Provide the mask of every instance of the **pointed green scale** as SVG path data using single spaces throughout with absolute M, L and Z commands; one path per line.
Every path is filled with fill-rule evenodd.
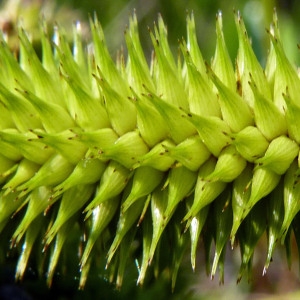
M 64 193 L 68 189 L 78 185 L 87 184 L 91 184 L 95 183 L 99 181 L 106 167 L 106 164 L 95 158 L 83 158 L 75 167 L 71 174 L 62 182 L 53 188 L 53 193 L 52 197 L 56 197 L 59 195 Z
M 25 274 L 29 259 L 35 243 L 41 233 L 42 232 L 40 232 L 43 227 L 43 215 L 40 215 L 31 223 L 26 231 L 25 238 L 22 248 L 21 254 L 19 255 L 18 262 L 16 267 L 15 278 L 18 281 L 22 280 Z
M 272 140 L 267 149 L 264 156 L 256 160 L 255 163 L 260 167 L 268 168 L 270 170 L 280 175 L 284 174 L 298 154 L 299 152 L 299 147 L 297 143 L 287 137 L 283 135 L 276 138 Z
M 239 153 L 249 162 L 254 162 L 258 158 L 264 155 L 266 151 L 269 146 L 269 143 L 262 133 L 254 126 L 249 126 L 236 133 L 231 134 L 232 139 L 232 143 L 236 148 Z
M 134 12 L 129 18 L 129 28 L 128 32 L 130 35 L 130 37 L 138 58 L 143 68 L 147 69 L 147 71 L 145 70 L 147 73 L 149 68 L 148 65 L 143 48 L 139 37 L 138 22 L 136 13 Z
M 173 54 L 171 50 L 170 44 L 168 40 L 168 32 L 167 25 L 164 23 L 162 15 L 159 13 L 158 15 L 158 19 L 157 26 L 155 22 L 154 24 L 154 28 L 155 34 L 156 39 L 160 41 L 159 42 L 166 57 L 171 66 L 174 70 L 177 70 L 176 66 L 176 62 L 174 58 Z
M 116 132 L 117 134 L 122 135 L 128 132 L 133 130 L 136 126 L 136 109 L 133 103 L 127 98 L 128 96 L 127 94 L 123 95 L 113 88 L 113 85 L 109 85 L 102 73 L 98 70 L 100 77 L 94 76 L 104 96 L 105 107 L 112 127 Z
M 269 45 L 270 43 L 269 50 L 266 61 L 265 70 L 264 70 L 270 87 L 272 91 L 274 91 L 275 72 L 276 70 L 276 55 L 274 47 L 272 42 L 270 39 Z M 276 9 L 274 9 L 273 14 L 273 21 L 270 25 L 270 29 L 269 30 L 271 34 L 277 36 L 278 39 L 280 34 L 279 35 L 278 21 Z M 272 93 L 273 96 L 273 92 Z
M 189 227 L 191 243 L 191 263 L 193 271 L 195 271 L 196 267 L 196 258 L 199 241 L 202 230 L 207 218 L 209 209 L 209 206 L 206 206 L 197 213 L 192 219 Z M 193 203 L 187 205 L 187 210 L 188 212 L 192 204 Z
M 21 239 L 26 232 L 29 227 L 36 218 L 38 218 L 51 203 L 49 200 L 51 193 L 50 187 L 42 186 L 35 189 L 30 193 L 25 201 L 28 205 L 25 214 L 14 233 L 11 240 L 11 247 L 18 245 Z
M 209 158 L 211 154 L 198 135 L 194 135 L 196 136 L 189 137 L 185 140 L 179 144 L 175 146 L 170 146 L 163 144 L 167 151 L 166 154 L 173 158 L 187 168 L 192 171 L 197 171 L 202 164 Z
M 71 164 L 76 164 L 84 157 L 86 152 L 88 148 L 84 144 L 77 140 L 72 138 L 74 134 L 69 130 L 61 131 L 57 133 L 48 133 L 41 130 L 36 130 L 32 131 L 37 135 L 39 141 L 52 148 L 58 153 L 68 160 Z
M 233 219 L 233 223 L 230 235 L 231 245 L 232 249 L 235 241 L 236 234 L 240 226 L 244 219 L 243 215 L 250 197 L 251 193 L 251 183 L 253 175 L 253 165 L 248 163 L 246 167 L 240 175 L 233 181 L 232 188 L 232 205 Z
M 248 126 L 252 126 L 254 122 L 251 110 L 249 106 L 246 101 L 235 92 L 229 89 L 213 72 L 209 66 L 208 71 L 209 76 L 218 90 L 219 102 L 222 114 L 223 119 L 229 126 L 234 132 L 238 132 Z
M 41 36 L 42 56 L 41 60 L 42 64 L 42 65 L 46 71 L 50 74 L 57 80 L 59 80 L 59 73 L 57 72 L 59 63 L 59 61 L 55 55 L 54 56 L 50 35 L 51 29 L 48 25 L 46 20 L 44 18 L 41 23 L 41 28 L 40 32 Z
M 17 190 L 21 192 L 20 195 L 24 195 L 35 189 L 39 187 L 46 186 L 54 186 L 58 184 L 67 178 L 72 172 L 75 166 L 65 158 L 59 154 L 55 153 L 45 162 L 34 176 L 24 183 L 18 186 Z
M 231 144 L 231 140 L 230 135 L 231 131 L 227 123 L 221 119 L 217 117 L 209 116 L 202 116 L 190 113 L 186 113 L 188 114 L 183 114 L 184 118 L 185 118 L 195 126 L 202 141 L 208 149 L 214 156 L 218 157 L 223 148 L 228 145 Z
M 255 248 L 266 227 L 265 210 L 265 206 L 263 202 L 259 202 L 256 206 L 255 205 L 247 217 L 242 224 L 238 232 L 238 238 L 240 246 L 241 254 L 241 264 L 237 280 L 238 284 L 246 270 L 248 270 L 248 278 L 250 277 L 249 270 L 250 272 L 249 264 L 252 264 L 252 260 Z
M 4 40 L 1 33 L 0 40 L 0 50 L 1 72 L 0 74 L 1 78 L 1 83 L 10 90 L 15 87 L 15 79 L 19 79 L 17 80 L 29 88 L 27 89 L 33 90 L 33 84 L 31 80 L 26 73 L 22 68 L 18 60 L 13 53 L 8 45 Z
M 251 192 L 250 197 L 244 210 L 242 218 L 243 219 L 247 216 L 250 211 L 252 211 L 254 205 L 267 195 L 274 190 L 278 183 L 279 183 L 281 176 L 273 171 L 267 168 L 261 167 L 257 167 L 254 169 L 253 176 L 251 186 Z
M 284 98 L 286 105 L 285 115 L 287 127 L 287 129 L 289 137 L 299 144 L 300 144 L 300 128 L 299 124 L 300 116 L 300 106 L 295 104 L 296 101 L 291 99 L 289 95 L 288 94 L 284 94 Z
M 213 203 L 213 212 L 215 228 L 215 253 L 212 266 L 211 275 L 212 280 L 215 275 L 219 261 L 224 254 L 225 248 L 224 248 L 229 238 L 232 226 L 233 218 L 231 206 L 231 186 L 229 185 L 224 191 Z
M 280 231 L 281 241 L 282 245 L 286 237 L 287 233 L 292 221 L 300 209 L 299 197 L 300 197 L 299 171 L 298 166 L 296 161 L 294 161 L 289 168 L 286 173 L 284 177 L 284 191 L 283 195 L 284 209 L 284 218 L 282 223 L 282 227 Z
M 84 61 L 78 62 L 82 64 L 80 66 L 76 60 L 80 54 L 72 52 L 69 45 L 66 35 L 61 27 L 57 26 L 56 31 L 57 29 L 57 42 L 55 45 L 55 49 L 58 55 L 60 65 L 67 74 L 72 77 L 76 81 L 81 83 L 81 88 L 87 93 L 90 91 L 91 81 L 90 82 L 91 77 L 87 73 L 86 63 Z M 77 46 L 81 47 L 78 44 L 78 40 L 76 43 L 76 32 L 75 34 L 75 38 L 73 46 L 75 51 Z M 75 26 L 77 25 L 72 25 Z
M 141 47 L 141 44 L 139 39 L 136 16 L 134 14 L 133 18 L 130 18 L 130 24 L 129 29 L 125 31 L 125 39 L 128 51 L 128 57 L 126 67 L 126 73 L 128 77 L 128 84 L 137 92 L 141 92 L 144 90 L 143 87 L 144 85 L 153 92 L 155 92 L 155 88 L 154 83 L 151 77 L 148 65 Z
M 140 167 L 135 170 L 132 179 L 133 180 L 131 190 L 130 192 L 122 204 L 122 210 L 124 214 L 129 207 L 135 203 L 139 199 L 150 194 L 162 181 L 165 175 L 163 171 L 150 167 L 146 166 L 144 167 Z M 148 180 L 145 182 L 145 178 Z
M 247 161 L 241 156 L 234 145 L 229 145 L 222 150 L 220 154 L 215 168 L 213 172 L 206 177 L 205 180 L 210 181 L 219 181 L 230 182 L 237 178 L 241 173 L 247 165 Z
M 48 102 L 43 101 L 43 100 L 27 90 L 23 90 L 17 89 L 17 91 L 23 95 L 34 107 L 39 114 L 39 117 L 42 122 L 44 128 L 47 132 L 52 133 L 62 131 L 70 128 L 75 127 L 75 122 L 64 108 L 54 103 Z M 52 117 L 55 116 L 55 118 Z
M 166 211 L 165 209 L 164 216 L 165 221 L 167 224 L 172 216 L 176 209 L 177 205 L 193 191 L 195 184 L 197 180 L 198 173 L 190 170 L 183 166 L 178 166 L 180 167 L 175 167 L 170 170 L 164 186 L 164 188 L 168 189 L 167 204 Z
M 61 228 L 72 216 L 78 212 L 91 197 L 94 191 L 94 185 L 90 184 L 80 184 L 82 185 L 77 185 L 69 189 L 64 193 L 60 202 L 58 213 L 56 217 L 54 222 L 51 227 L 47 232 L 45 236 L 45 248 L 49 245 L 53 239 L 57 234 Z M 52 195 L 50 199 L 54 198 Z
M 102 203 L 107 201 L 111 201 L 110 197 L 111 198 L 118 196 L 123 190 L 127 184 L 129 180 L 132 175 L 132 172 L 117 162 L 111 160 L 107 166 L 102 176 L 96 192 L 95 196 L 89 204 L 83 211 L 87 213 L 86 219 L 92 213 L 94 209 Z
M 95 130 L 103 128 L 111 127 L 110 123 L 109 118 L 103 104 L 97 99 L 85 92 L 79 83 L 72 78 L 67 75 L 63 75 L 63 77 L 69 85 L 70 90 L 67 96 L 68 102 L 69 112 L 71 116 L 75 121 L 78 126 L 85 130 Z
M 197 40 L 196 26 L 193 12 L 189 15 L 187 15 L 187 48 L 190 53 L 191 56 L 194 64 L 200 73 L 200 74 L 205 75 L 206 73 L 206 69 L 203 57 L 200 50 Z
M 158 143 L 168 137 L 169 130 L 165 121 L 163 117 L 157 110 L 153 104 L 144 97 L 142 97 L 135 95 L 132 100 L 136 107 L 137 113 L 137 127 L 142 137 L 147 144 L 151 147 L 155 146 Z M 152 121 L 155 120 L 155 122 Z
M 14 129 L 8 129 L 0 131 L 0 139 L 8 144 L 13 147 L 18 149 L 22 156 L 27 159 L 41 165 L 45 163 L 53 153 L 53 149 L 44 145 L 44 144 L 36 140 L 36 135 L 30 131 L 25 133 L 21 133 Z
M 226 45 L 224 36 L 223 31 L 222 12 L 221 14 L 220 10 L 216 16 L 216 35 L 217 37 L 215 53 L 212 63 L 212 69 L 214 72 L 223 83 L 227 87 L 234 92 L 236 91 L 236 83 L 235 74 L 231 59 L 228 52 Z
M 155 76 L 156 92 L 157 95 L 161 95 L 161 100 L 175 107 L 183 107 L 184 109 L 188 109 L 188 104 L 187 97 L 182 81 L 178 77 L 175 71 L 174 67 L 172 67 L 173 63 L 170 64 L 170 60 L 173 61 L 173 59 L 168 59 L 168 53 L 165 53 L 163 44 L 160 44 L 161 40 L 161 35 L 159 39 L 155 38 L 152 32 L 150 32 L 150 36 L 153 44 L 158 64 Z
M 207 79 L 207 75 L 202 75 L 193 62 L 190 53 L 187 49 L 187 45 L 182 45 L 181 49 L 184 56 L 187 69 L 187 81 L 186 85 L 188 86 L 188 96 L 189 108 L 191 112 L 203 116 L 212 116 L 221 117 L 221 112 L 217 97 L 212 89 L 210 84 Z
M 101 160 L 106 160 L 110 159 L 120 163 L 130 170 L 133 166 L 139 159 L 141 157 L 149 152 L 149 148 L 148 147 L 140 136 L 138 131 L 131 131 L 133 132 L 128 132 L 124 134 L 117 140 L 115 142 L 112 146 L 106 148 L 102 148 L 99 152 L 98 158 Z
M 139 158 L 137 163 L 133 166 L 133 168 L 137 168 L 142 166 L 147 167 L 151 167 L 158 170 L 163 171 L 167 171 L 170 167 L 174 165 L 175 161 L 175 159 L 165 154 L 166 152 L 166 145 L 169 147 L 174 147 L 174 143 L 172 141 L 168 140 L 164 140 L 164 141 L 158 144 L 151 149 L 148 153 L 144 155 Z
M 224 281 L 225 267 L 226 251 L 227 250 L 225 246 L 221 252 L 218 263 L 219 275 L 219 285 L 224 285 Z
M 137 285 L 143 285 L 145 280 L 147 269 L 148 271 L 149 264 L 150 250 L 152 241 L 153 231 L 153 225 L 150 212 L 148 212 L 145 217 L 142 223 L 142 239 L 143 249 L 140 267 L 138 267 L 139 275 L 137 281 Z
M 262 274 L 265 275 L 267 271 L 272 260 L 272 256 L 278 241 L 280 238 L 280 232 L 282 224 L 284 217 L 284 203 L 282 200 L 284 186 L 282 179 L 278 185 L 268 198 L 267 204 L 267 228 L 268 246 L 267 255 Z
M 224 190 L 226 186 L 225 182 L 218 181 L 214 182 L 207 182 L 205 179 L 215 168 L 217 161 L 214 157 L 212 157 L 199 168 L 198 177 L 195 188 L 194 196 L 194 200 L 193 204 L 191 208 L 184 217 L 183 221 L 188 221 L 186 228 L 189 227 L 192 220 L 198 213 L 202 209 L 216 199 L 220 193 Z
M 238 36 L 239 43 L 239 47 L 237 57 L 237 66 L 242 88 L 242 97 L 248 104 L 252 108 L 254 103 L 253 94 L 248 82 L 253 79 L 253 80 L 257 85 L 258 91 L 262 94 L 268 99 L 270 99 L 272 94 L 268 84 L 267 79 L 261 66 L 256 57 L 252 47 L 246 30 L 245 25 L 241 16 L 238 12 L 235 16 L 235 20 Z
M 271 141 L 278 136 L 283 135 L 287 133 L 287 125 L 285 117 L 282 112 L 278 109 L 274 103 L 263 96 L 258 90 L 256 84 L 252 82 L 249 83 L 254 95 L 254 103 L 253 107 L 255 122 L 257 127 L 268 140 Z
M 22 57 L 22 61 L 27 63 L 22 66 L 24 70 L 29 76 L 34 83 L 34 90 L 38 98 L 44 99 L 46 102 L 55 103 L 59 105 L 65 106 L 64 102 L 64 98 L 62 94 L 62 90 L 59 85 L 57 85 L 55 81 L 52 77 L 43 67 L 35 51 L 24 30 L 20 28 L 19 31 L 20 45 L 20 49 Z
M 88 69 L 87 72 L 90 79 L 89 80 L 90 86 L 90 90 L 89 90 L 93 96 L 97 98 L 101 97 L 101 95 L 98 84 L 94 77 L 95 74 L 97 74 L 99 66 L 97 65 L 96 64 L 94 54 L 94 49 L 91 45 L 87 45 L 89 46 L 86 46 L 85 53 L 87 53 L 87 65 Z M 101 99 L 102 103 L 103 101 L 102 100 L 104 99 Z M 104 104 L 104 103 L 101 104 L 105 105 Z
M 106 79 L 110 86 L 112 86 L 122 95 L 131 95 L 126 81 L 123 79 L 110 55 L 105 39 L 104 35 L 103 30 L 96 16 L 95 15 L 94 22 L 90 17 L 90 26 L 93 40 L 94 50 L 95 64 L 100 68 L 101 72 L 105 75 L 105 79 Z
M 273 31 L 275 32 L 269 34 L 271 40 L 275 51 L 276 57 L 276 63 L 274 89 L 274 97 L 273 101 L 280 111 L 284 112 L 286 108 L 286 104 L 283 97 L 283 93 L 286 93 L 287 89 L 290 96 L 293 101 L 295 101 L 295 104 L 298 105 L 297 101 L 300 90 L 300 80 L 297 73 L 296 69 L 292 65 L 286 56 L 284 52 L 283 46 L 278 36 L 276 36 L 277 31 Z
M 132 89 L 139 93 L 144 91 L 143 85 L 147 86 L 149 90 L 155 92 L 155 87 L 150 75 L 149 68 L 144 66 L 143 62 L 139 58 L 136 50 L 131 39 L 130 33 L 125 30 L 125 38 L 128 51 L 128 57 L 126 67 L 126 71 L 128 78 L 128 83 Z
M 137 201 L 130 206 L 125 212 L 121 211 L 118 221 L 117 228 L 114 239 L 107 253 L 107 266 L 108 266 L 116 251 L 120 245 L 124 237 L 131 228 L 134 227 L 134 223 L 137 223 L 138 219 L 140 216 L 144 207 L 146 199 L 146 197 L 143 197 L 143 198 L 138 201 Z
M 40 165 L 25 158 L 23 158 L 19 163 L 17 169 L 12 178 L 8 181 L 6 183 L 1 189 L 5 189 L 5 194 L 7 194 L 15 190 L 15 188 L 19 186 L 19 185 L 33 177 L 35 173 L 39 170 L 40 166 Z
M 91 215 L 92 222 L 86 245 L 80 261 L 80 265 L 81 269 L 85 266 L 91 256 L 92 258 L 91 252 L 93 248 L 95 243 L 99 238 L 101 234 L 107 226 L 115 214 L 119 204 L 119 198 L 117 195 L 116 197 L 112 196 L 109 200 L 101 203 L 92 208 L 92 217 Z
M 159 97 L 153 94 L 144 95 L 148 101 L 152 102 L 155 107 L 165 121 L 168 127 L 170 136 L 174 141 L 175 143 L 179 143 L 188 137 L 194 135 L 196 131 L 195 127 L 185 119 L 182 115 L 182 110 L 170 103 L 166 102 Z
M 168 189 L 162 189 L 158 188 L 152 193 L 151 202 L 151 207 L 152 223 L 153 229 L 151 245 L 149 251 L 148 253 L 147 251 L 147 262 L 149 265 L 152 263 L 155 252 L 165 228 L 166 224 L 166 219 L 164 215 L 165 212 L 167 207 L 168 201 L 167 196 L 168 198 Z
M 82 78 L 86 77 L 88 79 L 92 79 L 91 74 L 88 73 L 88 69 L 86 53 L 86 45 L 84 45 L 83 38 L 84 31 L 82 27 L 82 25 L 79 20 L 73 23 L 73 45 L 72 52 L 74 60 L 79 67 L 78 69 L 80 69 L 81 77 Z
M 21 132 L 25 132 L 31 129 L 38 128 L 42 128 L 42 124 L 37 111 L 31 103 L 25 99 L 18 96 L 13 93 L 0 83 L 0 101 L 7 109 L 11 115 L 11 117 L 17 129 Z
M 66 221 L 60 228 L 56 235 L 52 253 L 50 255 L 48 268 L 47 273 L 47 284 L 49 288 L 52 286 L 53 276 L 54 278 L 56 268 L 59 262 L 59 260 L 60 256 L 66 241 L 70 235 L 70 234 L 74 228 L 77 215 L 74 216 Z

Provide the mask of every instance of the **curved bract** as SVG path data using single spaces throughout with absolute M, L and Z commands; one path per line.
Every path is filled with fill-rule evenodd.
M 74 42 L 71 49 L 61 27 L 56 28 L 54 43 L 49 40 L 46 25 L 42 29 L 42 59 L 37 56 L 26 32 L 19 27 L 20 55 L 17 60 L 4 39 L 0 39 L 0 224 L 2 253 L 6 253 L 10 246 L 20 253 L 15 277 L 22 279 L 30 257 L 34 260 L 34 253 L 42 253 L 47 263 L 44 269 L 50 286 L 62 252 L 79 253 L 73 265 L 79 265 L 80 287 L 84 287 L 90 267 L 99 257 L 107 259 L 106 269 L 98 269 L 121 287 L 126 264 L 140 263 L 136 276 L 138 284 L 143 284 L 152 264 L 160 264 L 158 270 L 170 269 L 173 289 L 180 263 L 186 251 L 191 251 L 192 269 L 196 267 L 196 249 L 202 234 L 205 250 L 215 243 L 215 253 L 211 274 L 213 278 L 219 264 L 223 282 L 226 244 L 230 241 L 233 248 L 238 242 L 241 252 L 241 266 L 238 279 L 250 268 L 255 247 L 263 233 L 267 232 L 268 242 L 264 272 L 267 271 L 275 246 L 280 241 L 288 247 L 287 237 L 293 228 L 298 241 L 299 200 L 300 192 L 299 176 L 300 80 L 296 71 L 285 55 L 278 31 L 276 15 L 269 31 L 270 49 L 265 71 L 260 65 L 253 51 L 241 16 L 237 13 L 235 17 L 239 46 L 235 67 L 229 58 L 222 30 L 222 15 L 218 13 L 216 25 L 216 50 L 211 65 L 204 62 L 197 42 L 193 14 L 187 17 L 187 41 L 180 42 L 181 58 L 176 62 L 167 41 L 167 31 L 161 16 L 150 35 L 155 51 L 149 66 L 141 48 L 136 15 L 131 17 L 125 36 L 128 53 L 126 58 L 121 52 L 115 62 L 107 49 L 103 32 L 97 19 L 90 20 L 92 43 L 84 48 L 79 25 L 74 25 Z M 69 246 L 69 236 L 78 235 L 78 248 Z M 161 252 L 168 252 L 168 259 L 159 260 Z

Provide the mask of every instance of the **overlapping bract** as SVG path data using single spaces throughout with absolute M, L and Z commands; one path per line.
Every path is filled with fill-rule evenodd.
M 300 80 L 296 71 L 284 54 L 276 23 L 272 24 L 270 34 L 271 46 L 265 72 L 261 67 L 251 47 L 242 18 L 235 14 L 239 45 L 235 70 L 228 54 L 222 30 L 222 15 L 217 14 L 217 46 L 211 67 L 204 62 L 197 44 L 193 14 L 187 18 L 188 39 L 181 42 L 183 61 L 176 62 L 168 45 L 166 28 L 161 17 L 150 33 L 155 52 L 149 68 L 139 40 L 136 15 L 130 18 L 130 24 L 124 33 L 129 57 L 119 56 L 115 64 L 106 46 L 102 29 L 96 18 L 90 21 L 93 43 L 85 52 L 80 33 L 80 25 L 75 26 L 73 52 L 65 39 L 62 28 L 57 28 L 54 47 L 50 42 L 45 25 L 42 34 L 43 58 L 39 60 L 26 33 L 20 28 L 20 59 L 16 60 L 2 37 L 0 51 L 0 180 L 2 188 L 0 195 L 0 229 L 2 234 L 13 231 L 12 237 L 1 239 L 1 247 L 6 249 L 10 238 L 11 248 L 20 248 L 20 256 L 16 274 L 17 279 L 23 278 L 29 258 L 33 251 L 40 251 L 48 259 L 47 282 L 51 284 L 62 251 L 78 251 L 68 248 L 68 239 L 73 233 L 85 235 L 82 251 L 77 256 L 81 274 L 79 286 L 83 288 L 93 260 L 100 256 L 107 259 L 106 275 L 121 287 L 126 264 L 139 260 L 137 282 L 143 285 L 149 266 L 155 265 L 154 273 L 163 268 L 170 268 L 173 289 L 183 254 L 190 248 L 192 266 L 195 270 L 197 245 L 202 234 L 206 250 L 215 242 L 215 254 L 211 272 L 213 278 L 219 265 L 223 283 L 226 245 L 230 240 L 232 246 L 239 242 L 242 258 L 238 281 L 250 265 L 257 242 L 265 230 L 269 239 L 264 273 L 268 268 L 277 240 L 287 243 L 286 236 L 294 227 L 295 235 L 299 234 L 298 225 L 294 221 L 300 209 L 299 194 L 299 180 L 300 104 L 298 100 Z M 169 260 L 160 261 L 160 253 L 168 251 Z M 131 244 L 142 250 L 142 256 L 137 256 L 139 252 Z M 207 254 L 207 268 L 211 264 Z

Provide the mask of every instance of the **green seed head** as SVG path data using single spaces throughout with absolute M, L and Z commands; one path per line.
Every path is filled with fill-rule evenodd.
M 241 14 L 234 14 L 239 44 L 235 67 L 228 53 L 222 27 L 222 16 L 219 12 L 216 21 L 216 47 L 211 65 L 205 62 L 197 43 L 194 15 L 187 16 L 187 40 L 180 40 L 178 62 L 174 59 L 168 40 L 166 27 L 161 17 L 150 33 L 154 54 L 149 66 L 139 38 L 137 17 L 132 15 L 125 33 L 127 56 L 121 54 L 115 63 L 108 50 L 102 28 L 97 18 L 90 20 L 91 44 L 85 47 L 79 22 L 73 27 L 73 49 L 63 29 L 58 26 L 54 31 L 54 43 L 49 38 L 46 22 L 41 25 L 42 59 L 37 55 L 26 31 L 19 26 L 19 57 L 15 58 L 4 38 L 0 37 L 0 239 L 5 251 L 0 251 L 0 260 L 5 260 L 4 254 L 12 248 L 19 253 L 15 279 L 22 279 L 35 253 L 44 253 L 49 265 L 41 264 L 41 272 L 47 272 L 47 284 L 51 285 L 60 264 L 60 257 L 72 254 L 80 268 L 79 288 L 84 288 L 90 270 L 99 265 L 99 270 L 119 287 L 123 284 L 126 268 L 137 263 L 136 278 L 138 284 L 144 284 L 151 275 L 168 274 L 173 290 L 183 256 L 190 250 L 192 269 L 196 268 L 197 243 L 202 239 L 207 257 L 205 263 L 207 273 L 214 277 L 219 266 L 220 282 L 224 282 L 224 267 L 226 243 L 230 241 L 233 248 L 238 243 L 241 253 L 241 265 L 237 280 L 246 272 L 250 272 L 254 250 L 260 237 L 267 231 L 266 261 L 262 272 L 266 273 L 279 238 L 289 251 L 289 236 L 293 230 L 299 245 L 299 154 L 300 132 L 299 76 L 286 56 L 281 42 L 276 17 L 268 34 L 271 46 L 264 70 L 253 51 Z M 212 249 L 214 260 L 210 265 Z M 69 271 L 67 265 L 60 268 Z M 12 236 L 6 237 L 12 229 Z

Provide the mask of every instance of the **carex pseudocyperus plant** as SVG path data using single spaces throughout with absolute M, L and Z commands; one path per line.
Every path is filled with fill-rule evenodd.
M 195 270 L 197 249 L 201 238 L 206 250 L 215 252 L 212 263 L 207 255 L 207 268 L 213 278 L 219 265 L 221 283 L 223 279 L 226 244 L 241 250 L 241 264 L 238 279 L 250 271 L 254 251 L 261 236 L 267 234 L 266 261 L 262 273 L 267 271 L 275 246 L 282 243 L 289 249 L 291 234 L 300 243 L 299 227 L 300 193 L 299 175 L 300 113 L 300 80 L 295 68 L 286 57 L 280 37 L 275 12 L 273 23 L 267 33 L 270 39 L 270 48 L 264 70 L 255 55 L 241 16 L 235 12 L 235 19 L 239 45 L 236 61 L 232 62 L 228 54 L 222 29 L 222 17 L 220 12 L 216 19 L 216 48 L 212 61 L 206 64 L 197 43 L 194 15 L 187 16 L 187 39 L 179 42 L 180 53 L 178 59 L 174 57 L 167 41 L 167 30 L 161 17 L 149 33 L 154 49 L 151 63 L 147 62 L 139 38 L 137 19 L 134 14 L 124 34 L 128 53 L 120 52 L 115 62 L 109 53 L 100 24 L 96 17 L 90 20 L 92 43 L 84 46 L 79 23 L 74 26 L 74 41 L 71 47 L 62 28 L 56 26 L 53 37 L 49 37 L 47 23 L 41 26 L 42 58 L 36 54 L 30 40 L 30 34 L 19 27 L 19 54 L 12 53 L 3 34 L 0 43 L 0 210 L 1 260 L 13 251 L 19 254 L 15 277 L 22 280 L 29 261 L 36 259 L 41 273 L 47 275 L 47 281 L 50 286 L 56 269 L 62 269 L 62 253 L 76 253 L 80 288 L 84 287 L 90 268 L 100 257 L 107 262 L 98 268 L 120 287 L 127 264 L 137 264 L 137 284 L 143 284 L 146 275 L 168 269 L 174 287 L 179 267 L 186 252 L 190 251 L 191 267 Z M 78 238 L 76 247 L 70 247 L 69 239 L 74 233 Z

